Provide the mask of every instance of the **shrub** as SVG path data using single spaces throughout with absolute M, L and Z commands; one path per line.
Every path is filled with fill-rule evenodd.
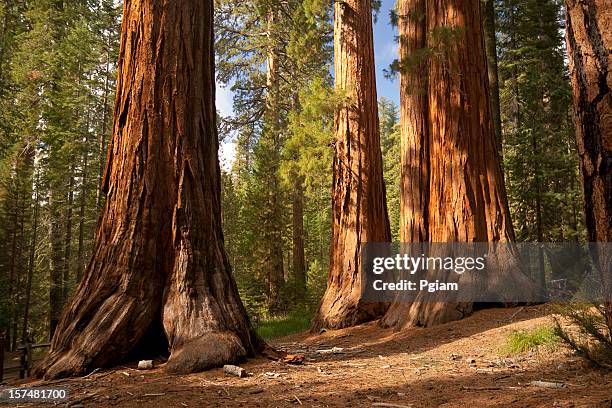
M 558 306 L 557 311 L 558 315 L 555 319 L 555 334 L 578 353 L 602 368 L 612 369 L 612 329 L 609 325 L 608 313 L 611 313 L 609 304 L 607 308 L 602 304 L 575 303 L 567 306 Z
M 554 347 L 560 340 L 555 332 L 555 328 L 548 326 L 543 326 L 530 330 L 515 332 L 510 334 L 507 341 L 507 348 L 509 352 L 515 354 L 530 351 L 537 350 L 541 347 Z

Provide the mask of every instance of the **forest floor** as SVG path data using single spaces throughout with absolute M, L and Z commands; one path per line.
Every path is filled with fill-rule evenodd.
M 509 355 L 505 349 L 510 333 L 551 325 L 550 311 L 545 305 L 510 309 L 495 309 L 480 311 L 466 319 L 432 328 L 414 328 L 399 332 L 381 328 L 372 323 L 349 329 L 326 332 L 318 335 L 298 334 L 271 341 L 272 345 L 291 354 L 304 354 L 306 358 L 303 365 L 291 365 L 262 358 L 254 359 L 240 365 L 252 374 L 245 378 L 226 376 L 220 368 L 198 374 L 180 376 L 165 374 L 161 368 L 141 372 L 129 365 L 92 374 L 86 378 L 27 384 L 70 388 L 70 406 L 101 407 L 324 407 L 492 407 L 612 407 L 612 373 L 594 368 L 562 346 Z M 531 381 L 543 381 L 563 384 L 562 388 L 550 388 L 532 385 Z M 320 353 L 335 347 L 336 353 Z

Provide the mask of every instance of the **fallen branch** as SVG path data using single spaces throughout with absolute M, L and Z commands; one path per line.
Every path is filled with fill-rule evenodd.
M 391 403 L 375 402 L 370 406 L 374 407 L 378 407 L 397 408 L 411 408 L 414 406 L 410 405 L 404 405 Z
M 529 383 L 529 385 L 544 388 L 550 388 L 554 389 L 565 388 L 566 386 L 565 384 L 561 383 L 550 382 L 544 381 L 533 381 Z

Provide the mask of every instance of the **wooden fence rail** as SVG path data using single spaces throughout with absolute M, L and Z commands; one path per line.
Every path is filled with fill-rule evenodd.
M 6 372 L 18 369 L 19 371 L 19 378 L 23 379 L 30 376 L 34 361 L 32 351 L 36 349 L 50 347 L 50 343 L 37 343 L 39 344 L 28 343 L 18 346 L 16 350 L 20 352 L 20 362 L 18 366 L 4 367 L 5 355 L 5 347 L 4 338 L 0 333 L 0 383 L 4 382 L 4 374 Z

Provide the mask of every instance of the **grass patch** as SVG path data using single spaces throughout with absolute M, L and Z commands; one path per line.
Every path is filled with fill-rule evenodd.
M 284 316 L 276 317 L 261 321 L 256 328 L 257 333 L 265 340 L 269 340 L 308 330 L 310 326 L 312 315 L 311 313 L 303 312 L 294 312 Z
M 508 337 L 506 348 L 509 353 L 516 354 L 539 349 L 541 347 L 547 347 L 554 348 L 560 340 L 553 327 L 548 326 L 544 326 L 529 330 L 511 333 Z

